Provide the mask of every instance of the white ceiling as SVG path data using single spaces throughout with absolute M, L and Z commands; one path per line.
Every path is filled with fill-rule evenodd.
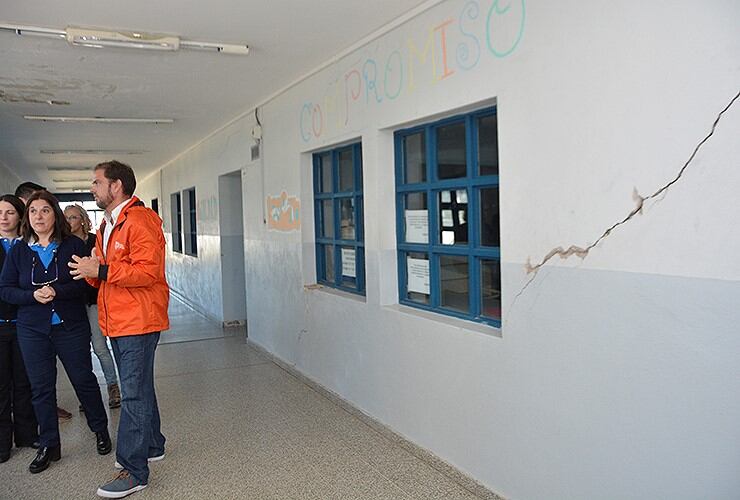
M 64 29 L 69 25 L 172 34 L 191 40 L 249 44 L 251 51 L 247 57 L 194 51 L 162 52 L 125 49 L 71 47 L 65 41 L 18 35 L 0 30 L 0 161 L 23 179 L 40 182 L 56 193 L 89 186 L 89 180 L 53 183 L 53 179 L 87 179 L 87 172 L 51 172 L 47 167 L 89 167 L 112 156 L 42 154 L 39 150 L 145 150 L 144 154 L 114 156 L 133 166 L 141 179 L 204 137 L 359 40 L 424 2 L 420 0 L 218 0 L 144 1 L 23 0 L 3 3 L 0 22 Z M 38 115 L 173 118 L 174 124 L 85 124 L 34 122 L 23 119 L 24 114 Z

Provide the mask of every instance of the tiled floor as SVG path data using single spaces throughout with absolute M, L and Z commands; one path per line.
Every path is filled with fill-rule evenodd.
M 227 332 L 177 303 L 172 303 L 173 330 L 164 334 L 157 353 L 156 380 L 164 433 L 168 440 L 165 460 L 152 464 L 149 488 L 129 498 L 156 499 L 474 499 L 478 497 L 382 435 L 288 373 L 246 344 L 243 329 Z M 31 475 L 26 469 L 34 455 L 30 449 L 16 450 L 10 461 L 0 465 L 0 499 L 76 499 L 95 498 L 95 488 L 113 476 L 114 453 L 101 458 L 95 451 L 94 439 L 76 409 L 78 404 L 66 376 L 59 376 L 59 405 L 75 412 L 71 421 L 61 423 L 63 459 L 41 474 Z M 112 410 L 111 430 L 117 427 L 118 410 Z

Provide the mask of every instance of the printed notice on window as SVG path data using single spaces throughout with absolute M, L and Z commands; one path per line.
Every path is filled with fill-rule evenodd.
M 356 249 L 351 249 L 341 248 L 342 275 L 348 277 L 356 278 Z
M 421 259 L 407 258 L 407 288 L 408 292 L 415 292 L 429 295 L 430 291 L 429 264 L 429 259 Z
M 406 210 L 405 213 L 406 237 L 406 242 L 411 243 L 429 243 L 428 226 L 428 210 Z

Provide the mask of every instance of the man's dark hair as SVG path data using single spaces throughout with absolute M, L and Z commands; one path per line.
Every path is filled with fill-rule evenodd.
M 135 175 L 131 167 L 115 160 L 101 163 L 95 166 L 94 170 L 96 171 L 102 169 L 104 172 L 104 176 L 110 181 L 120 180 L 122 184 L 122 189 L 125 196 L 132 196 L 136 187 L 136 180 Z
M 21 198 L 28 199 L 34 192 L 46 190 L 44 186 L 31 182 L 24 182 L 17 186 L 14 195 Z
M 30 223 L 29 209 L 33 201 L 40 200 L 46 201 L 51 207 L 55 215 L 54 228 L 50 240 L 60 243 L 66 238 L 71 235 L 71 228 L 61 209 L 57 198 L 46 190 L 41 190 L 34 193 L 30 196 L 27 202 L 26 209 L 21 225 L 21 235 L 24 241 L 29 242 L 33 239 L 38 239 L 38 236 L 33 229 Z

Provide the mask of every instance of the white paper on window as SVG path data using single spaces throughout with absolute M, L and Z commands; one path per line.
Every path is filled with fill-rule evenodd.
M 467 204 L 468 202 L 467 190 L 461 189 L 463 190 L 457 190 L 456 193 L 456 201 L 461 204 Z
M 445 227 L 453 227 L 454 225 L 453 215 L 453 211 L 448 209 L 445 209 L 441 211 L 442 219 L 442 226 Z
M 351 249 L 341 248 L 342 275 L 348 277 L 356 278 L 356 249 Z
M 450 203 L 451 201 L 451 191 L 442 191 L 441 194 L 441 202 L 444 203 Z
M 407 290 L 410 292 L 414 292 L 429 295 L 430 291 L 429 266 L 429 259 L 417 259 L 408 257 L 407 260 Z
M 453 245 L 455 242 L 455 235 L 454 231 L 442 231 L 442 244 L 445 245 Z
M 425 244 L 429 242 L 428 227 L 428 210 L 406 210 L 405 213 L 406 237 L 406 242 L 411 243 L 423 243 Z

